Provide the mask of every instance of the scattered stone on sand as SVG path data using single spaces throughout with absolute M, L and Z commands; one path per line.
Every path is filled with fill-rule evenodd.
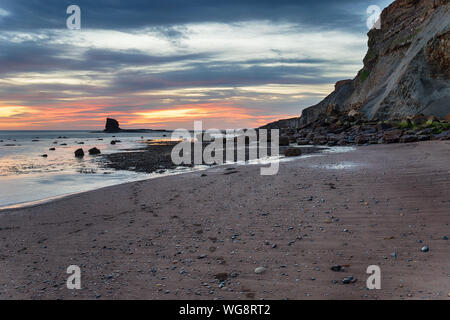
M 265 273 L 266 269 L 265 267 L 259 267 L 257 268 L 253 271 L 257 274 L 261 274 Z
M 289 137 L 285 136 L 280 136 L 279 139 L 279 146 L 289 146 L 290 142 L 290 141 Z
M 88 151 L 90 155 L 97 155 L 101 153 L 101 151 L 97 148 L 95 147 L 88 150 Z
M 84 153 L 83 149 L 79 148 L 81 149 L 77 149 L 74 154 L 75 154 L 75 157 L 80 158 L 84 157 Z
M 51 147 L 53 148 L 49 148 L 49 151 L 55 151 L 57 149 L 55 148 Z
M 345 278 L 342 281 L 343 284 L 349 284 L 354 283 L 358 280 L 352 276 L 350 276 Z
M 42 154 L 41 157 L 46 158 L 49 156 L 46 154 Z
M 343 270 L 344 268 L 344 267 L 339 265 L 335 265 L 331 267 L 331 270 L 335 272 L 339 272 Z
M 424 252 L 428 252 L 429 251 L 429 247 L 427 246 L 425 246 L 421 248 L 421 251 Z
M 284 155 L 287 157 L 293 157 L 300 156 L 302 153 L 301 149 L 297 148 L 289 148 L 284 151 Z

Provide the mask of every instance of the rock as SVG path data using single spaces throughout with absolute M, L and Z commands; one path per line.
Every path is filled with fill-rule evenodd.
M 433 135 L 433 140 L 442 140 L 440 141 L 450 140 L 450 130 L 446 130 L 448 131 L 445 131 L 441 133 L 434 136 Z
M 358 280 L 356 279 L 352 276 L 351 276 L 344 278 L 342 281 L 343 284 L 349 284 L 354 283 Z
M 88 151 L 90 155 L 96 155 L 101 154 L 101 151 L 97 148 L 95 147 L 88 150 Z
M 417 141 L 426 141 L 430 140 L 430 136 L 426 135 L 418 135 L 417 137 Z
M 335 272 L 340 272 L 343 268 L 343 267 L 339 265 L 335 265 L 331 267 L 331 270 Z
M 350 117 L 354 117 L 355 118 L 360 116 L 361 115 L 357 110 L 353 109 L 349 111 L 347 115 Z
M 422 113 L 414 115 L 411 119 L 412 123 L 413 123 L 418 126 L 422 125 L 423 124 L 427 121 L 426 117 L 422 114 L 420 114 Z
M 427 246 L 425 246 L 421 248 L 421 251 L 424 252 L 428 252 L 429 251 L 429 247 Z
M 119 122 L 117 120 L 109 118 L 107 118 L 104 132 L 110 133 L 114 133 L 122 131 L 121 130 L 119 126 Z
M 360 135 L 355 138 L 355 144 L 361 145 L 365 144 L 369 142 L 369 140 L 368 136 L 364 135 Z
M 284 155 L 287 157 L 293 157 L 300 156 L 302 153 L 301 149 L 297 148 L 289 148 L 284 151 Z
M 341 80 L 336 82 L 335 85 L 335 90 L 337 90 L 345 85 L 350 84 L 352 83 L 352 79 L 348 79 L 344 80 Z
M 55 151 L 56 149 L 52 147 L 53 148 L 49 148 L 49 151 Z
M 307 145 L 311 142 L 309 140 L 305 139 L 297 139 L 297 144 L 300 145 Z
M 266 268 L 264 267 L 259 267 L 257 268 L 253 271 L 257 274 L 263 274 L 266 270 Z
M 405 135 L 401 137 L 400 142 L 403 143 L 409 143 L 418 141 L 418 137 L 415 135 Z
M 40 156 L 46 158 L 49 156 L 47 154 L 43 154 L 43 155 Z
M 290 142 L 290 141 L 289 137 L 285 136 L 280 136 L 279 141 L 279 146 L 289 146 Z
M 116 141 L 114 140 L 112 140 L 110 144 L 112 145 L 116 145 Z
M 327 106 L 326 113 L 329 115 L 333 115 L 338 113 L 339 111 L 338 105 L 336 104 L 330 104 Z
M 448 240 L 448 237 L 447 236 L 443 236 L 442 239 L 443 240 Z
M 328 140 L 326 136 L 322 135 L 317 135 L 319 136 L 314 136 L 313 140 L 313 144 L 318 145 L 324 145 L 328 143 Z
M 228 279 L 229 276 L 228 273 L 219 273 L 214 276 L 214 277 L 221 282 L 227 281 L 225 280 Z
M 390 144 L 393 143 L 397 143 L 399 142 L 402 135 L 403 131 L 399 129 L 392 129 L 394 130 L 385 131 L 383 135 L 383 139 L 384 143 Z
M 81 149 L 77 149 L 75 152 L 75 157 L 80 158 L 84 157 L 84 153 L 83 149 L 79 148 Z
M 378 132 L 382 132 L 384 131 L 392 128 L 392 125 L 388 123 L 384 122 L 378 124 L 377 123 L 376 128 Z

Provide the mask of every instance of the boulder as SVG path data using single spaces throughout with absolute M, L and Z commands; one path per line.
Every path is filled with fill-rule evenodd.
M 423 124 L 427 121 L 426 117 L 422 114 L 418 114 L 414 115 L 411 119 L 411 120 L 414 124 L 418 126 Z
M 77 149 L 75 152 L 75 157 L 80 158 L 84 157 L 84 153 L 83 149 L 79 148 L 81 149 Z
M 429 135 L 417 135 L 417 141 L 429 141 L 431 139 Z
M 433 135 L 433 140 L 442 140 L 440 141 L 446 140 L 450 140 L 450 130 L 446 130 L 448 131 L 445 131 L 441 133 L 434 136 Z
M 117 120 L 109 118 L 107 118 L 107 119 L 104 132 L 111 133 L 120 132 L 121 130 L 119 126 L 119 122 Z
M 313 143 L 316 145 L 324 145 L 328 143 L 328 140 L 326 136 L 320 135 L 315 135 L 313 139 Z
M 293 157 L 300 156 L 302 153 L 301 149 L 297 148 L 289 148 L 284 151 L 284 155 L 287 157 Z
M 355 143 L 359 145 L 361 145 L 365 144 L 369 142 L 369 137 L 366 135 L 360 135 L 355 138 Z
M 101 153 L 101 151 L 97 148 L 95 147 L 88 150 L 88 151 L 90 155 L 97 155 Z
M 400 142 L 403 143 L 407 143 L 414 142 L 418 141 L 418 137 L 415 135 L 405 135 L 401 137 Z
M 285 136 L 280 136 L 279 141 L 279 146 L 289 146 L 290 142 L 290 141 L 289 137 Z
M 393 143 L 397 143 L 399 142 L 402 135 L 403 131 L 399 129 L 394 129 L 384 132 L 383 137 L 384 144 L 385 143 L 389 144 Z
M 300 145 L 309 145 L 310 143 L 310 141 L 306 139 L 297 139 L 297 144 Z

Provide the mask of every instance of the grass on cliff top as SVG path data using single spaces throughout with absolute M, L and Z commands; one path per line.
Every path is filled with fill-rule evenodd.
M 401 121 L 394 124 L 394 125 L 402 129 L 418 130 L 423 129 L 428 129 L 428 128 L 432 129 L 432 133 L 437 134 L 439 134 L 443 132 L 443 131 L 450 130 L 450 122 L 442 121 L 437 121 L 429 120 L 424 123 L 420 125 L 415 123 L 412 121 L 403 120 Z
M 370 76 L 370 72 L 369 71 L 364 69 L 364 71 L 363 69 L 360 76 L 361 82 L 363 82 Z

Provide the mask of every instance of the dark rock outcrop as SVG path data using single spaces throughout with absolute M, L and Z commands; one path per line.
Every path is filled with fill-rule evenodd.
M 111 118 L 107 118 L 106 124 L 104 132 L 110 133 L 114 133 L 122 131 L 121 130 L 119 124 L 120 123 L 116 120 Z
M 284 151 L 285 158 L 286 157 L 293 157 L 300 156 L 302 153 L 301 149 L 297 148 L 289 148 Z
M 433 115 L 443 118 L 449 117 L 450 109 L 448 102 L 450 97 L 450 7 L 449 0 L 396 0 L 381 13 L 381 29 L 372 29 L 368 34 L 368 51 L 363 60 L 364 66 L 353 80 L 338 81 L 333 92 L 318 104 L 303 110 L 300 118 L 281 120 L 264 126 L 268 128 L 301 129 L 319 119 L 321 114 L 334 112 L 361 113 L 369 120 L 384 120 L 401 119 L 418 114 L 426 116 Z
M 101 151 L 97 148 L 95 147 L 88 150 L 88 151 L 90 155 L 96 155 L 101 154 Z
M 84 153 L 83 149 L 79 148 L 81 149 L 77 149 L 75 152 L 75 157 L 79 158 L 83 158 L 84 157 Z

